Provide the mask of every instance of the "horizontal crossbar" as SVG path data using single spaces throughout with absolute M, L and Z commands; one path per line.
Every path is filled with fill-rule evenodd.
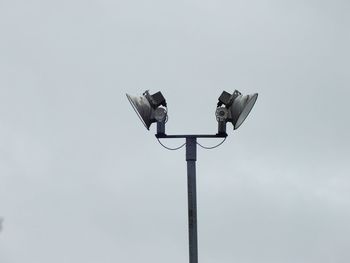
M 156 138 L 226 138 L 227 136 L 226 132 L 225 134 L 215 134 L 211 135 L 201 134 L 183 135 L 175 135 L 159 134 L 155 134 Z

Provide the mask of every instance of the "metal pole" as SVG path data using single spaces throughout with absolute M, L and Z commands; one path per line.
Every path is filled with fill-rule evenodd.
M 165 125 L 158 122 L 156 138 L 160 139 L 161 138 L 165 139 L 176 138 L 186 138 L 186 150 L 187 172 L 188 196 L 188 209 L 189 241 L 189 263 L 198 263 L 198 252 L 197 229 L 197 213 L 196 190 L 196 171 L 197 149 L 197 138 L 226 138 L 227 136 L 224 127 L 216 134 L 203 134 L 181 135 L 169 135 L 165 134 Z
M 186 150 L 187 172 L 188 194 L 188 213 L 189 235 L 189 263 L 198 263 L 198 255 L 197 232 L 197 215 L 196 192 L 196 158 L 197 148 L 196 137 L 186 137 Z

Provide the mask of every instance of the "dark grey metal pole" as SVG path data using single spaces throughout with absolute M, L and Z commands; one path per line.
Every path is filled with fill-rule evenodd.
M 197 214 L 196 191 L 196 162 L 197 148 L 196 137 L 186 137 L 186 151 L 187 171 L 188 193 L 188 213 L 189 235 L 189 263 L 198 263 L 198 253 L 197 230 Z
M 188 194 L 188 214 L 189 236 L 189 263 L 198 263 L 198 252 L 197 229 L 197 213 L 196 190 L 196 171 L 197 149 L 197 138 L 226 138 L 227 134 L 223 128 L 216 134 L 211 135 L 209 134 L 203 134 L 181 135 L 169 135 L 165 134 L 164 125 L 158 122 L 157 130 L 157 134 L 155 135 L 158 139 L 163 138 L 163 139 L 178 138 L 186 138 L 186 150 L 187 172 Z

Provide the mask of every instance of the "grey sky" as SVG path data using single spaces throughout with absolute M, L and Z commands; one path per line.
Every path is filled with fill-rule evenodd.
M 125 96 L 126 92 L 137 96 L 147 89 L 153 92 L 161 90 L 168 102 L 170 118 L 166 128 L 169 133 L 215 133 L 217 125 L 214 114 L 218 96 L 224 90 L 231 92 L 236 88 L 244 94 L 258 92 L 259 98 L 251 114 L 236 132 L 228 125 L 229 137 L 221 147 L 211 151 L 199 149 L 197 167 L 199 262 L 242 263 L 348 263 L 350 259 L 350 169 L 349 164 L 350 146 L 349 103 L 350 33 L 349 1 L 129 1 L 40 1 L 2 0 L 0 4 L 0 217 L 4 218 L 0 241 L 0 263 L 33 263 L 188 262 L 186 172 L 184 151 L 170 152 L 162 148 L 154 139 L 154 126 L 149 133 L 137 118 Z M 170 146 L 180 145 L 182 140 L 163 142 Z M 203 145 L 214 145 L 216 141 L 202 141 Z

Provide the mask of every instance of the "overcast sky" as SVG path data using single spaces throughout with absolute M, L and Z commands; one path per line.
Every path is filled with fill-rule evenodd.
M 349 119 L 350 73 L 350 2 L 346 0 L 238 1 L 206 0 L 202 1 L 80 0 L 41 1 L 1 0 L 0 5 L 0 217 L 4 219 L 0 236 L 0 263 L 98 263 L 126 262 L 175 263 L 188 262 L 186 165 L 184 148 L 178 151 L 167 151 L 159 145 L 154 137 L 155 125 L 148 131 L 142 126 L 124 94 L 139 95 L 148 88 L 153 93 L 161 90 L 168 102 L 169 112 L 168 133 L 216 133 L 217 125 L 214 114 L 218 96 L 224 91 L 233 92 L 236 88 L 244 94 L 259 92 L 259 98 L 250 115 L 236 132 L 228 125 L 229 137 L 222 146 L 213 150 L 198 149 L 197 176 L 199 259 L 200 263 L 350 263 L 350 128 Z M 182 139 L 163 142 L 172 147 L 181 145 Z M 205 146 L 216 145 L 217 140 L 199 140 Z

